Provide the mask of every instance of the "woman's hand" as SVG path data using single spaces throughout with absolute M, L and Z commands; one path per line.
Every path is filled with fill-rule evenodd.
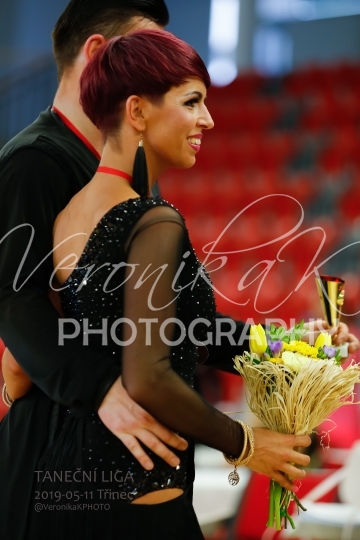
M 283 487 L 294 492 L 298 491 L 297 486 L 292 483 L 288 477 L 295 480 L 299 480 L 303 479 L 306 473 L 302 470 L 297 468 L 295 465 L 306 466 L 310 464 L 310 457 L 294 450 L 295 447 L 306 447 L 310 445 L 311 441 L 310 437 L 306 435 L 302 436 L 288 435 L 275 432 L 265 428 L 253 428 L 254 436 L 254 455 L 247 466 L 252 470 L 270 477 L 275 480 Z

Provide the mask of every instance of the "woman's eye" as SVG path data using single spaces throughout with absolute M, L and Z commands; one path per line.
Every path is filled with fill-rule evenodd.
M 198 101 L 197 99 L 193 99 L 188 101 L 185 103 L 185 105 L 190 107 L 194 107 L 194 106 Z

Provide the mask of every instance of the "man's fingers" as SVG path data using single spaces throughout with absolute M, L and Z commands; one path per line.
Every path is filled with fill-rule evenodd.
M 349 334 L 349 330 L 348 326 L 344 323 L 340 322 L 337 328 L 336 329 L 335 334 L 333 338 L 333 343 L 336 345 L 340 345 L 344 343 L 348 340 Z
M 158 437 L 146 429 L 140 429 L 133 435 L 120 432 L 117 436 L 140 463 L 144 468 L 148 470 L 152 469 L 154 465 L 152 461 L 143 449 L 139 443 L 139 441 L 146 446 L 155 454 L 158 456 L 171 466 L 175 467 L 179 465 L 180 461 L 179 457 L 170 450 L 164 443 L 160 441 Z M 180 440 L 178 444 L 186 449 L 187 445 L 186 441 L 179 437 Z M 176 444 L 176 439 L 173 443 Z
M 146 411 L 130 398 L 125 388 L 123 387 L 121 377 L 119 377 L 112 386 L 106 395 L 98 410 L 99 417 L 107 428 L 122 442 L 146 470 L 151 470 L 154 466 L 153 462 L 146 453 L 139 442 L 145 445 L 153 452 L 172 466 L 175 467 L 179 464 L 180 460 L 166 445 L 168 445 L 179 450 L 185 450 L 188 445 L 187 441 L 161 424 L 156 420 Z
M 349 343 L 349 354 L 355 353 L 355 352 L 360 349 L 360 343 L 358 338 L 354 335 L 349 332 L 349 328 L 347 324 L 343 322 L 340 322 L 337 327 L 330 327 L 327 321 L 319 319 L 315 321 L 309 322 L 304 325 L 308 330 L 309 333 L 304 337 L 304 341 L 308 341 L 313 344 L 320 332 L 328 331 L 331 335 L 333 339 L 333 344 L 336 346 L 340 346 L 345 343 Z
M 127 434 L 121 433 L 117 436 L 128 449 L 132 454 L 144 468 L 144 469 L 149 470 L 153 469 L 154 465 L 152 461 L 142 448 L 137 440 L 134 436 Z
M 188 442 L 177 434 L 160 424 L 154 419 L 154 421 L 151 425 L 151 430 L 149 425 L 145 428 L 150 432 L 155 435 L 155 437 L 167 445 L 182 451 L 187 449 L 188 445 Z M 147 446 L 149 446 L 146 442 Z
M 141 441 L 145 445 L 154 453 L 161 458 L 172 467 L 177 467 L 180 463 L 179 457 L 175 454 L 164 444 L 155 436 L 150 432 L 146 430 L 140 430 L 136 435 L 137 439 Z
M 187 449 L 188 445 L 187 441 L 176 433 L 159 423 L 153 416 L 136 404 L 136 409 L 134 408 L 132 412 L 136 415 L 136 418 L 139 423 L 147 433 L 153 434 L 152 441 L 161 441 L 165 444 L 182 451 Z M 133 431 L 137 438 L 138 436 L 138 432 Z M 142 440 L 146 445 L 150 447 L 151 446 Z M 161 455 L 156 452 L 158 456 Z M 153 451 L 156 451 L 152 448 Z
M 349 334 L 348 337 L 349 348 L 348 350 L 350 354 L 354 353 L 360 349 L 360 344 L 359 340 L 355 335 L 351 334 Z
M 131 412 L 136 420 L 138 426 L 142 427 L 148 431 L 152 433 L 165 444 L 179 450 L 186 450 L 188 446 L 187 441 L 171 430 L 167 428 L 160 423 L 150 414 L 137 404 L 134 402 L 132 402 Z

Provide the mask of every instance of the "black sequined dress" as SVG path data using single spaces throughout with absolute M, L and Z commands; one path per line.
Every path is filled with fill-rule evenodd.
M 186 490 L 191 489 L 194 476 L 193 439 L 198 439 L 213 447 L 229 451 L 226 440 L 233 446 L 241 443 L 233 422 L 211 407 L 193 390 L 194 371 L 198 360 L 198 346 L 207 341 L 216 310 L 211 285 L 193 250 L 182 218 L 169 203 L 157 197 L 132 199 L 117 205 L 105 214 L 91 235 L 82 254 L 77 267 L 63 285 L 61 296 L 63 310 L 67 318 L 77 320 L 84 337 L 84 347 L 106 347 L 120 359 L 124 383 L 136 401 L 157 418 L 182 434 L 190 442 L 187 451 L 176 451 L 182 462 L 175 470 L 146 448 L 155 464 L 154 470 L 145 471 L 120 440 L 109 431 L 95 413 L 79 419 L 55 403 L 48 426 L 48 443 L 39 461 L 34 483 L 32 508 L 37 504 L 50 505 L 40 513 L 31 511 L 28 539 L 51 538 L 55 540 L 69 538 L 100 539 L 143 539 L 156 540 L 203 538 Z M 155 505 L 128 504 L 149 492 L 172 487 L 184 489 L 184 495 L 168 502 Z M 71 334 L 74 330 L 74 322 L 64 325 L 64 333 Z M 160 322 L 166 321 L 161 337 Z M 154 319 L 150 327 L 144 319 Z

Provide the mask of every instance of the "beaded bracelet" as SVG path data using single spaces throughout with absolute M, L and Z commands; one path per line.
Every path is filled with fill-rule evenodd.
M 2 399 L 5 405 L 10 408 L 14 401 L 9 395 L 7 391 L 6 384 L 4 383 L 2 390 Z
M 253 456 L 254 452 L 254 437 L 252 428 L 240 420 L 236 420 L 243 428 L 244 435 L 244 439 L 243 450 L 238 458 L 234 458 L 225 454 L 223 454 L 226 461 L 235 467 L 234 471 L 229 474 L 228 478 L 230 485 L 237 485 L 240 479 L 239 475 L 237 471 L 237 467 L 247 465 Z M 244 457 L 249 441 L 250 449 L 246 457 Z

